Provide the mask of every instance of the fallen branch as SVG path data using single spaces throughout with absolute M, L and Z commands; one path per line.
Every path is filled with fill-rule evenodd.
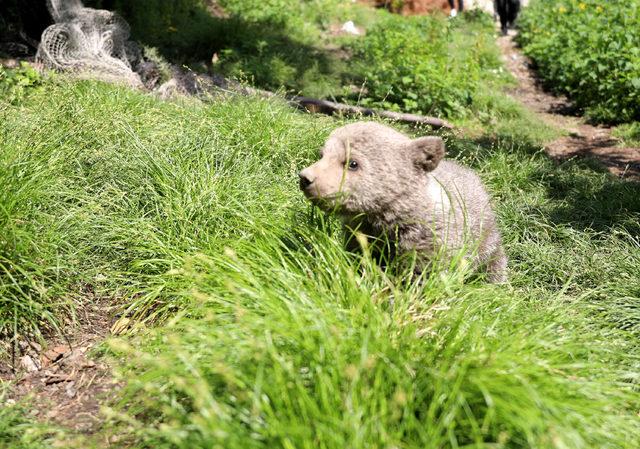
M 301 96 L 287 96 L 286 99 L 290 104 L 313 113 L 321 113 L 329 115 L 336 113 L 353 116 L 378 116 L 405 123 L 416 125 L 429 125 L 437 129 L 444 128 L 449 129 L 453 129 L 453 125 L 443 120 L 433 117 L 382 110 L 377 110 L 324 100 Z M 257 95 L 267 98 L 278 97 L 279 95 L 272 92 L 241 85 L 241 84 L 223 77 L 219 76 L 210 78 L 211 82 L 218 87 L 228 92 L 230 91 L 247 95 Z
M 335 112 L 348 115 L 377 116 L 415 125 L 420 124 L 425 125 L 429 125 L 435 128 L 443 128 L 452 129 L 453 125 L 443 120 L 433 117 L 423 116 L 414 114 L 402 113 L 384 110 L 376 110 L 368 108 L 348 105 L 346 104 L 300 96 L 296 96 L 288 99 L 291 102 L 313 113 L 322 113 L 331 115 Z

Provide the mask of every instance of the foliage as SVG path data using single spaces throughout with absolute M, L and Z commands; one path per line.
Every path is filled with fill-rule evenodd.
M 32 46 L 33 41 L 39 41 L 42 31 L 53 22 L 46 7 L 46 0 L 3 0 L 0 4 L 0 44 L 8 42 L 15 43 L 19 46 L 11 45 L 7 47 L 0 45 L 0 55 L 9 50 L 8 57 L 23 56 L 35 53 L 35 50 Z
M 326 98 L 337 97 L 369 106 L 461 118 L 473 116 L 492 115 L 487 120 L 495 119 L 502 111 L 484 109 L 483 91 L 495 89 L 506 81 L 493 40 L 494 29 L 491 19 L 484 13 L 470 12 L 453 21 L 442 16 L 405 18 L 336 0 L 296 1 L 288 0 L 271 0 L 267 2 L 227 0 L 220 2 L 229 17 L 212 17 L 201 2 L 183 0 L 177 3 L 165 2 L 150 13 L 148 2 L 113 2 L 113 6 L 131 23 L 134 37 L 149 46 L 158 47 L 168 59 L 182 61 L 239 79 L 269 90 L 285 90 L 310 96 Z M 346 20 L 355 20 L 358 25 L 367 27 L 367 35 L 356 37 L 337 36 L 334 29 Z
M 640 399 L 628 377 L 635 364 L 620 349 L 637 352 L 633 341 L 615 331 L 600 328 L 579 312 L 581 303 L 565 304 L 558 297 L 543 304 L 496 287 L 464 286 L 454 272 L 440 276 L 437 272 L 419 282 L 382 273 L 367 261 L 350 260 L 335 239 L 304 226 L 264 230 L 259 237 L 223 254 L 196 257 L 174 275 L 190 286 L 196 306 L 187 310 L 198 318 L 178 319 L 162 330 L 114 347 L 129 360 L 131 380 L 124 402 L 141 417 L 137 424 L 141 448 L 200 448 L 377 447 L 440 448 L 497 446 L 508 448 L 620 447 L 632 449 L 640 434 L 640 420 L 635 415 Z
M 11 102 L 16 102 L 23 99 L 26 94 L 31 90 L 38 88 L 42 82 L 42 78 L 38 71 L 26 62 L 21 62 L 19 68 L 15 69 L 8 69 L 0 66 L 0 97 Z
M 598 121 L 617 123 L 640 119 L 640 32 L 640 0 L 614 0 L 604 3 L 598 0 L 535 0 L 524 12 L 519 20 L 520 33 L 518 39 L 527 55 L 533 58 L 538 67 L 538 72 L 547 85 L 557 91 L 567 93 L 577 106 L 584 108 L 589 116 Z
M 182 62 L 192 59 L 206 57 L 209 52 L 211 36 L 215 36 L 215 21 L 206 10 L 202 0 L 178 0 L 174 1 L 152 0 L 135 0 L 131 1 L 117 0 L 88 0 L 84 3 L 90 7 L 114 10 L 121 14 L 130 25 L 132 38 L 150 47 L 157 47 L 170 59 Z
M 0 102 L 0 182 L 4 188 L 0 191 L 0 295 L 0 332 L 10 335 L 56 324 L 55 315 L 65 315 L 71 300 L 83 297 L 83 285 L 112 297 L 141 299 L 140 292 L 154 296 L 162 286 L 152 279 L 170 269 L 185 253 L 212 247 L 221 248 L 228 239 L 246 238 L 260 229 L 260 223 L 286 214 L 286 210 L 274 213 L 295 196 L 288 186 L 294 186 L 296 159 L 290 160 L 295 148 L 313 148 L 319 144 L 317 129 L 324 120 L 311 121 L 289 112 L 287 106 L 252 102 L 218 103 L 209 109 L 193 103 L 192 108 L 159 102 L 151 98 L 97 84 L 83 83 L 54 87 L 28 96 L 20 106 Z M 175 309 L 176 303 L 157 308 L 145 294 L 145 305 L 137 307 L 136 314 L 143 316 L 153 309 L 162 314 Z M 264 128 L 275 137 L 264 142 Z M 252 120 L 253 136 L 243 127 Z M 127 116 L 137 117 L 127 123 L 118 118 Z M 236 164 L 243 164 L 245 168 L 235 173 Z M 179 170 L 185 177 L 174 177 Z M 244 162 L 237 158 L 242 151 Z
M 109 0 L 95 0 L 93 6 L 117 10 L 131 25 L 133 38 L 150 47 L 156 47 L 168 60 L 206 69 L 245 81 L 249 81 L 256 86 L 273 90 L 285 89 L 296 91 L 304 90 L 308 95 L 330 95 L 340 91 L 340 74 L 343 66 L 337 57 L 324 49 L 321 43 L 321 29 L 344 14 L 344 4 L 336 0 L 326 0 L 311 2 L 288 1 L 252 2 L 225 1 L 221 3 L 228 15 L 214 18 L 202 0 L 181 0 L 176 2 L 137 0 L 131 1 Z M 352 5 L 348 5 L 348 9 L 362 9 Z
M 405 18 L 391 15 L 375 24 L 362 39 L 354 40 L 351 45 L 356 63 L 355 70 L 357 77 L 353 83 L 363 85 L 364 90 L 358 98 L 363 105 L 420 113 L 459 117 L 474 109 L 481 83 L 493 77 L 500 66 L 493 42 L 493 26 L 489 18 L 483 14 L 471 13 L 453 21 L 440 17 L 425 16 Z
M 640 122 L 633 122 L 631 123 L 623 124 L 613 129 L 612 134 L 616 137 L 622 139 L 624 145 L 630 147 L 640 147 Z
M 27 406 L 24 404 L 15 404 L 7 403 L 7 386 L 0 383 L 0 449 L 42 449 L 50 447 L 46 442 L 47 439 L 51 434 L 53 430 L 44 425 L 35 425 L 31 420 Z
M 288 24 L 281 22 L 275 22 L 270 19 L 266 22 L 247 22 L 239 18 L 231 18 L 223 22 L 216 56 L 218 60 L 212 65 L 212 70 L 221 72 L 230 77 L 249 82 L 254 85 L 273 91 L 283 89 L 296 92 L 301 91 L 310 96 L 330 96 L 341 92 L 341 73 L 345 68 L 346 64 L 333 55 L 314 45 L 296 39 L 285 32 Z
M 509 81 L 502 70 L 486 16 L 469 16 L 450 21 L 438 19 L 396 19 L 383 14 L 375 18 L 400 54 L 388 54 L 376 35 L 343 41 L 365 61 L 355 74 L 386 68 L 377 83 L 399 93 L 389 105 L 447 114 L 484 128 L 475 138 L 444 134 L 449 156 L 477 170 L 492 192 L 510 261 L 510 285 L 490 286 L 469 278 L 463 265 L 435 266 L 419 280 L 393 266 L 383 271 L 368 257 L 346 253 L 336 221 L 311 208 L 297 189 L 296 172 L 315 158 L 324 138 L 342 121 L 298 113 L 279 100 L 241 99 L 163 102 L 143 93 L 96 82 L 38 81 L 21 96 L 0 98 L 0 334 L 32 334 L 72 318 L 75 303 L 87 302 L 87 294 L 110 299 L 134 335 L 113 342 L 112 350 L 126 389 L 111 414 L 122 427 L 105 428 L 105 442 L 116 433 L 128 447 L 188 448 L 211 447 L 397 447 L 610 448 L 635 449 L 640 435 L 638 375 L 640 324 L 640 193 L 638 185 L 617 180 L 588 161 L 551 162 L 540 149 L 548 133 L 498 90 Z M 200 37 L 213 33 L 223 42 L 219 64 L 231 73 L 243 73 L 264 85 L 294 85 L 317 71 L 303 72 L 303 49 L 322 51 L 312 37 L 323 26 L 322 1 L 297 2 L 278 17 L 273 11 L 289 3 L 225 1 L 232 18 L 219 19 L 220 29 L 199 28 L 202 56 L 212 49 Z M 37 428 L 17 408 L 0 408 L 0 436 L 15 446 Z M 404 72 L 386 67 L 385 55 L 435 79 L 403 82 Z M 391 96 L 384 87 L 365 93 L 367 104 L 380 104 Z M 277 76 L 260 72 L 262 61 L 275 61 L 278 54 L 284 58 Z M 427 92 L 431 103 L 410 104 L 408 93 Z M 288 28 L 304 15 L 314 18 L 309 29 Z M 242 44 L 242 30 L 251 30 L 254 41 Z M 405 35 L 433 41 L 405 41 Z M 254 59 L 246 56 L 264 46 Z

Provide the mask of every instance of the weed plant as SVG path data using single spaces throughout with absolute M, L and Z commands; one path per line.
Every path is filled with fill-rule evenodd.
M 55 433 L 55 429 L 46 425 L 38 424 L 34 424 L 29 414 L 28 408 L 23 404 L 8 403 L 8 390 L 7 385 L 0 384 L 0 402 L 2 405 L 0 408 L 0 449 L 44 449 L 47 445 L 47 439 Z
M 640 122 L 633 122 L 631 123 L 623 124 L 615 128 L 612 133 L 614 136 L 622 140 L 622 145 L 630 147 L 640 147 Z

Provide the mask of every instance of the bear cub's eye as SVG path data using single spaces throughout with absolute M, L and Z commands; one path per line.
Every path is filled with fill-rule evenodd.
M 348 168 L 353 171 L 357 170 L 359 166 L 356 160 L 350 160 L 348 164 Z

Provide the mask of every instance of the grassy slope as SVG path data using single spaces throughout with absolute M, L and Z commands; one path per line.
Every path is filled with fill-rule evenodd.
M 417 283 L 402 273 L 382 273 L 368 261 L 344 253 L 336 224 L 311 210 L 297 190 L 295 172 L 314 158 L 323 139 L 340 122 L 296 113 L 276 101 L 242 100 L 204 104 L 187 101 L 169 104 L 122 88 L 96 83 L 58 80 L 11 104 L 0 102 L 0 254 L 1 322 L 3 333 L 31 332 L 68 314 L 87 288 L 124 304 L 129 317 L 174 318 L 156 330 L 138 329 L 139 335 L 113 344 L 128 386 L 122 405 L 113 409 L 120 444 L 144 447 L 455 447 L 496 443 L 498 447 L 634 447 L 640 436 L 637 389 L 640 281 L 636 275 L 640 266 L 640 198 L 637 185 L 620 182 L 587 162 L 551 163 L 539 149 L 547 133 L 504 96 L 486 89 L 487 110 L 501 112 L 461 122 L 476 129 L 474 139 L 447 135 L 449 155 L 478 170 L 493 192 L 510 259 L 511 286 L 497 287 L 466 281 L 464 267 L 441 267 Z M 0 445 L 18 438 L 12 426 L 25 422 L 8 407 L 0 417 Z
M 557 167 L 506 123 L 500 140 L 449 138 L 450 154 L 479 170 L 494 194 L 511 262 L 511 288 L 464 284 L 462 267 L 430 274 L 423 284 L 408 281 L 402 275 L 384 274 L 365 261 L 344 254 L 335 226 L 310 213 L 295 184 L 296 169 L 308 163 L 335 122 L 327 118 L 304 116 L 274 102 L 243 100 L 208 105 L 163 103 L 141 94 L 100 83 L 52 83 L 17 106 L 2 106 L 3 169 L 13 186 L 11 224 L 25 249 L 20 255 L 39 269 L 52 268 L 64 297 L 78 297 L 84 285 L 129 303 L 132 313 L 180 314 L 169 325 L 117 349 L 136 363 L 124 372 L 130 383 L 130 413 L 145 410 L 133 423 L 148 447 L 207 447 L 215 441 L 225 447 L 317 447 L 393 445 L 408 447 L 446 447 L 484 441 L 501 441 L 508 447 L 631 447 L 640 432 L 633 375 L 637 368 L 638 315 L 633 300 L 639 296 L 638 199 L 636 186 L 619 182 L 583 163 L 570 162 Z M 54 309 L 57 290 L 49 290 L 39 305 Z M 45 281 L 37 270 L 28 271 L 22 285 Z

